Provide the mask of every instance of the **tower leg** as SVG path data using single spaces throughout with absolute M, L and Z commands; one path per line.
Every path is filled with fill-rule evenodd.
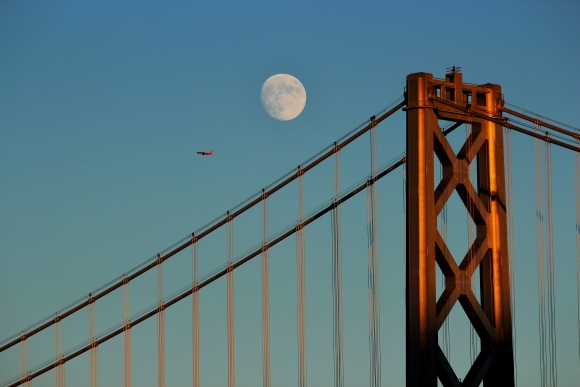
M 434 161 L 433 140 L 433 128 L 437 123 L 437 118 L 428 104 L 426 88 L 429 81 L 433 77 L 429 74 L 420 73 L 408 75 L 407 81 L 407 212 L 406 299 L 406 378 L 408 387 L 437 386 L 436 360 L 437 356 L 436 295 L 435 245 L 436 215 L 434 209 L 434 182 L 433 165 Z

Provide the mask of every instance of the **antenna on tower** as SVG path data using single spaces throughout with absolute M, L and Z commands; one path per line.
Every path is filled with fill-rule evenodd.
M 446 71 L 447 74 L 452 74 L 461 73 L 461 67 L 455 66 L 454 66 L 447 68 Z

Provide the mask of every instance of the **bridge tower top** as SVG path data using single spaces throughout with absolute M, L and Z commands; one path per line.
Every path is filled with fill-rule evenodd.
M 493 117 L 499 117 L 504 104 L 502 91 L 500 85 L 490 83 L 482 84 L 463 83 L 463 74 L 460 68 L 454 66 L 446 71 L 445 78 L 435 78 L 432 74 L 426 73 L 415 73 L 408 75 L 407 81 L 415 79 L 422 79 L 425 83 L 422 87 L 422 96 L 417 95 L 417 101 L 424 99 L 423 103 L 427 105 L 433 97 L 440 98 L 469 109 L 473 108 L 486 113 Z M 412 94 L 407 102 L 409 107 L 411 107 L 415 99 Z

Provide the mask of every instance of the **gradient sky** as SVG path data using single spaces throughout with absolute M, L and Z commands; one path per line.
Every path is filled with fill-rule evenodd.
M 576 1 L 501 1 L 319 2 L 177 2 L 1 1 L 0 16 L 0 340 L 69 304 L 177 241 L 284 174 L 402 95 L 407 74 L 424 71 L 442 78 L 447 67 L 461 65 L 466 83 L 499 83 L 508 102 L 577 127 L 580 123 L 578 103 L 580 56 L 580 3 Z M 517 359 L 519 386 L 539 386 L 534 143 L 516 132 L 513 137 Z M 397 171 L 380 182 L 381 305 L 383 385 L 404 386 L 404 277 L 402 172 Z M 553 165 L 559 386 L 574 386 L 580 378 L 575 264 L 573 156 L 571 152 L 553 148 Z M 345 312 L 345 385 L 368 383 L 368 355 L 365 193 L 343 207 Z M 332 386 L 332 319 L 330 257 L 330 220 L 328 215 L 306 230 L 308 374 L 310 386 Z M 294 238 L 272 250 L 272 385 L 297 385 Z M 238 387 L 261 384 L 260 265 L 257 259 L 236 272 L 236 371 Z M 221 280 L 202 291 L 202 385 L 226 385 L 225 281 Z M 191 299 L 167 310 L 167 387 L 191 384 Z M 291 74 L 303 82 L 308 100 L 303 113 L 292 121 L 276 121 L 265 113 L 259 97 L 263 81 L 277 73 Z M 134 328 L 134 386 L 156 386 L 156 319 Z M 404 151 L 404 113 L 399 113 L 378 126 L 380 165 Z M 369 173 L 368 137 L 364 137 L 341 154 L 343 189 Z M 122 385 L 121 342 L 119 338 L 99 347 L 100 386 Z M 305 177 L 306 212 L 332 197 L 332 161 Z M 469 365 L 469 334 L 463 312 L 456 306 L 450 326 L 458 332 L 452 342 L 451 361 L 462 378 Z M 297 218 L 295 184 L 270 200 L 270 232 L 275 232 Z M 235 222 L 235 255 L 261 240 L 260 207 Z M 165 295 L 191 282 L 191 250 L 165 263 Z M 201 271 L 209 271 L 225 262 L 225 231 L 200 244 Z M 464 255 L 466 216 L 456 197 L 450 207 L 450 243 L 453 254 Z M 155 272 L 151 272 L 131 287 L 132 314 L 155 302 Z M 121 321 L 120 291 L 97 305 L 97 332 Z M 29 341 L 29 366 L 34 366 L 54 356 L 52 329 Z M 86 314 L 63 322 L 63 344 L 66 349 L 87 339 Z M 66 364 L 68 386 L 86 385 L 87 355 Z M 19 373 L 18 349 L 0 354 L 0 383 Z M 53 385 L 51 371 L 33 383 L 37 386 Z M 200 157 L 194 152 L 214 149 L 214 157 Z M 458 145 L 464 130 L 451 139 Z

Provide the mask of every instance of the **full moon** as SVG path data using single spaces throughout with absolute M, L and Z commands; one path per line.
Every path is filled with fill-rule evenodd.
M 287 74 L 277 74 L 267 79 L 263 85 L 261 91 L 261 97 L 263 106 L 266 112 L 272 117 L 278 120 L 285 121 L 291 120 L 295 118 L 303 111 L 306 101 L 306 92 L 301 82 L 296 78 Z

